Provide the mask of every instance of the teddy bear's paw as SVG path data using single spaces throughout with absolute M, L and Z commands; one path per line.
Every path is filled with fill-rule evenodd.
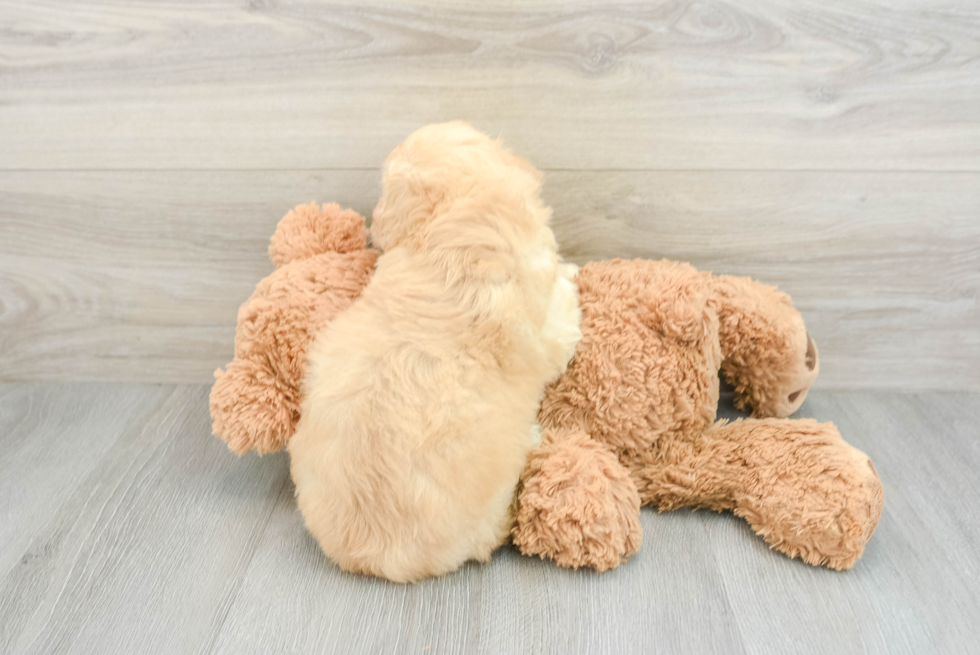
M 284 447 L 293 433 L 300 414 L 300 402 L 295 389 L 281 387 L 268 371 L 248 360 L 235 359 L 224 372 L 220 369 L 215 372 L 216 381 L 211 390 L 210 401 L 213 434 L 226 442 L 230 450 L 239 455 L 254 450 L 261 454 L 279 451 Z
M 813 423 L 826 432 L 827 440 L 823 443 L 798 444 L 791 483 L 785 484 L 787 476 L 782 474 L 783 482 L 771 486 L 765 495 L 751 495 L 740 500 L 735 513 L 746 518 L 757 532 L 778 551 L 813 565 L 820 565 L 839 570 L 851 568 L 862 555 L 879 521 L 883 508 L 884 497 L 883 486 L 871 461 L 866 454 L 843 441 L 832 424 L 817 424 Z
M 518 498 L 519 506 L 513 541 L 524 554 L 550 558 L 562 567 L 589 567 L 602 571 L 614 568 L 638 550 L 642 541 L 642 531 L 639 521 L 640 496 L 628 472 L 608 449 L 581 431 L 557 436 L 553 433 L 546 434 L 543 445 L 532 451 Z
M 320 207 L 315 203 L 298 206 L 285 215 L 280 221 L 269 245 L 269 256 L 275 266 L 279 267 L 293 260 L 304 259 L 327 252 L 346 253 L 364 249 L 366 245 L 367 232 L 364 217 L 351 209 L 342 209 L 338 204 L 326 204 Z

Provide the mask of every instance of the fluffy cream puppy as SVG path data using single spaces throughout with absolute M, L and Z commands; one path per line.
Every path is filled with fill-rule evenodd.
M 359 299 L 316 337 L 309 353 L 302 417 L 288 447 L 298 504 L 307 526 L 326 554 L 344 569 L 404 582 L 453 571 L 468 559 L 486 560 L 508 535 L 514 491 L 534 437 L 534 422 L 545 384 L 562 373 L 581 335 L 574 270 L 559 264 L 549 211 L 540 198 L 541 175 L 529 164 L 463 122 L 428 126 L 412 134 L 386 161 L 382 197 L 375 212 L 371 239 L 383 251 L 372 279 Z

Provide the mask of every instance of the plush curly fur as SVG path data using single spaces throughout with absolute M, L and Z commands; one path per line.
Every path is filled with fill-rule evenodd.
M 217 369 L 210 397 L 213 432 L 227 442 L 230 449 L 239 455 L 253 449 L 262 454 L 277 451 L 286 446 L 299 419 L 302 399 L 301 387 L 310 341 L 317 330 L 342 312 L 359 296 L 373 274 L 378 252 L 366 248 L 365 220 L 357 213 L 332 204 L 321 207 L 311 204 L 297 207 L 280 221 L 269 247 L 269 257 L 278 268 L 258 284 L 254 293 L 239 309 L 235 342 L 235 359 L 223 370 Z
M 565 374 L 547 388 L 539 416 L 548 446 L 559 458 L 563 438 L 581 450 L 583 432 L 616 456 L 618 466 L 604 465 L 609 485 L 632 487 L 642 503 L 666 510 L 689 506 L 735 511 L 776 549 L 810 563 L 849 569 L 861 555 L 878 522 L 883 506 L 883 488 L 869 457 L 845 442 L 831 423 L 773 418 L 715 423 L 719 389 L 719 368 L 735 384 L 738 402 L 760 417 L 785 416 L 797 409 L 818 372 L 816 349 L 787 295 L 747 279 L 711 275 L 679 263 L 619 260 L 587 264 L 578 273 L 583 339 Z M 602 487 L 591 477 L 579 477 L 544 494 L 522 494 L 514 540 L 524 553 L 553 558 L 560 566 L 610 568 L 634 553 L 640 541 L 634 527 L 621 518 L 637 505 L 630 489 L 618 489 L 615 501 L 580 487 Z M 535 453 L 524 476 L 524 489 L 540 489 L 556 478 L 553 463 Z M 555 520 L 552 506 L 582 505 L 584 497 L 591 498 L 592 513 L 569 511 Z M 598 527 L 614 525 L 601 549 L 584 547 Z
M 518 493 L 513 539 L 523 552 L 553 559 L 560 566 L 614 568 L 640 547 L 639 506 L 644 503 L 664 511 L 689 505 L 731 511 L 742 517 L 777 550 L 804 561 L 840 569 L 853 567 L 874 531 L 883 508 L 882 484 L 867 455 L 846 443 L 832 424 L 785 418 L 800 406 L 819 370 L 819 352 L 787 295 L 745 278 L 711 275 L 676 262 L 618 261 L 589 263 L 576 274 L 582 317 L 582 341 L 564 375 L 547 387 L 538 418 L 545 429 L 543 443 L 530 451 Z M 276 285 L 263 281 L 241 313 L 235 360 L 211 393 L 215 430 L 236 452 L 277 450 L 288 441 L 300 406 L 303 355 L 309 338 L 360 294 L 372 274 L 376 254 L 349 237 L 351 230 L 363 240 L 363 218 L 341 220 L 336 207 L 305 209 L 308 222 L 287 216 L 282 222 L 297 227 L 297 241 L 352 245 L 329 266 L 313 265 L 310 275 L 331 276 L 315 294 L 307 295 L 303 274 L 281 278 Z M 753 419 L 716 423 L 719 371 L 734 385 L 739 406 L 753 411 Z M 297 332 L 295 338 L 268 338 L 253 316 L 266 312 L 273 317 L 271 332 Z M 330 305 L 324 312 L 308 310 L 311 296 Z M 229 374 L 244 366 L 248 375 Z M 288 252 L 312 252 L 304 246 Z

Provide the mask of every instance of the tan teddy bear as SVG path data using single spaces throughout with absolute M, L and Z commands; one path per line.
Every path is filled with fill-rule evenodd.
M 812 564 L 849 569 L 861 555 L 876 526 L 883 504 L 882 486 L 868 457 L 845 442 L 831 423 L 780 418 L 757 418 L 715 423 L 719 394 L 719 368 L 736 390 L 736 404 L 757 417 L 786 417 L 799 408 L 819 370 L 817 349 L 787 295 L 745 278 L 709 275 L 683 263 L 617 260 L 587 264 L 578 273 L 583 339 L 565 374 L 547 388 L 539 415 L 545 442 L 533 452 L 519 491 L 519 513 L 513 539 L 524 553 L 550 557 L 562 566 L 590 566 L 602 571 L 617 565 L 640 547 L 639 505 L 652 505 L 663 511 L 688 506 L 734 511 L 778 550 Z
M 316 203 L 297 207 L 280 220 L 269 246 L 269 256 L 277 270 L 258 283 L 255 291 L 239 310 L 235 341 L 235 358 L 224 371 L 217 370 L 210 398 L 213 432 L 227 442 L 230 449 L 239 455 L 251 450 L 266 454 L 282 449 L 292 435 L 300 415 L 302 382 L 309 343 L 316 331 L 349 306 L 359 295 L 373 273 L 378 252 L 366 248 L 367 232 L 363 217 L 351 210 L 343 210 L 335 203 L 318 208 Z
M 849 569 L 860 556 L 882 513 L 883 489 L 869 457 L 845 442 L 831 423 L 783 419 L 799 407 L 819 370 L 818 353 L 788 295 L 749 280 L 699 272 L 688 265 L 665 261 L 619 260 L 587 264 L 578 273 L 583 339 L 565 374 L 547 388 L 539 415 L 544 442 L 532 452 L 518 492 L 513 540 L 523 553 L 545 556 L 566 567 L 614 568 L 641 546 L 640 504 L 665 510 L 688 506 L 733 510 L 778 550 L 812 564 Z M 277 270 L 261 282 L 239 312 L 234 361 L 217 375 L 210 399 L 214 431 L 235 453 L 277 451 L 286 444 L 298 421 L 306 350 L 313 335 L 356 298 L 372 274 L 377 253 L 367 248 L 363 217 L 334 205 L 306 205 L 291 211 L 280 223 L 268 249 Z M 752 410 L 755 418 L 716 423 L 720 370 L 735 388 L 738 407 Z

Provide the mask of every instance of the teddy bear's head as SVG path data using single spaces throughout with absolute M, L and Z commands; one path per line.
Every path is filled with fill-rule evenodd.
M 715 278 L 715 294 L 720 322 L 719 332 L 724 360 L 722 366 L 725 376 L 735 389 L 738 409 L 751 410 L 754 417 L 788 417 L 801 406 L 820 370 L 817 346 L 808 333 L 801 315 L 794 307 L 789 296 L 772 287 L 744 278 L 719 276 Z
M 252 296 L 240 307 L 235 339 L 235 359 L 223 370 L 217 369 L 210 399 L 214 434 L 227 442 L 230 449 L 239 454 L 252 450 L 264 453 L 280 450 L 292 435 L 300 415 L 303 377 L 309 343 L 320 328 L 349 306 L 358 297 L 373 273 L 378 253 L 366 247 L 365 221 L 358 213 L 332 204 L 321 207 L 311 204 L 295 208 L 281 220 L 269 246 L 269 257 L 278 268 L 258 284 Z

